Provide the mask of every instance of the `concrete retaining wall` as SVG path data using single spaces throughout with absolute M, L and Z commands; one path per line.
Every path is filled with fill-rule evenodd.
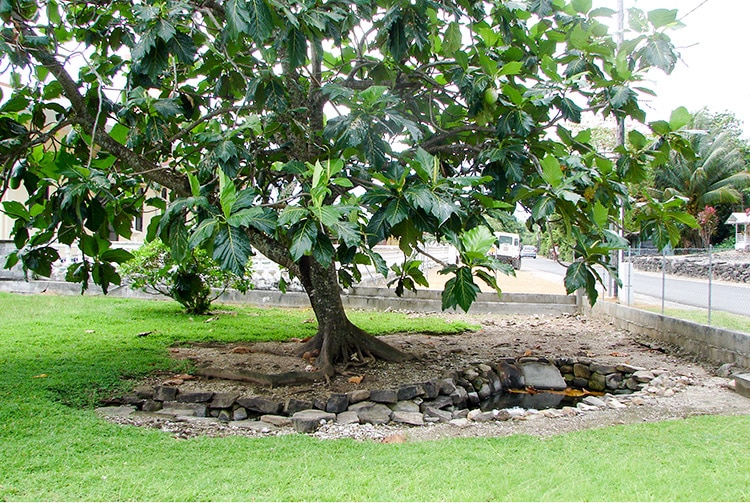
M 578 310 L 575 296 L 540 294 L 526 294 L 512 293 L 504 294 L 500 300 L 495 294 L 480 293 L 475 303 L 471 306 L 470 313 L 479 314 L 489 313 L 500 314 L 532 314 L 556 316 L 562 314 L 575 314 Z M 421 290 L 417 293 L 407 292 L 399 299 L 392 290 L 382 288 L 358 287 L 352 289 L 342 297 L 345 307 L 378 310 L 402 310 L 418 312 L 442 312 L 441 291 Z M 250 290 L 245 294 L 235 291 L 227 291 L 218 301 L 265 306 L 292 307 L 310 307 L 307 295 L 301 292 L 292 292 L 282 293 L 276 290 Z M 80 285 L 65 282 L 40 280 L 28 282 L 22 281 L 0 281 L 0 291 L 31 294 L 52 291 L 64 294 L 80 294 Z M 154 296 L 125 287 L 112 287 L 109 296 L 132 298 L 154 298 Z M 95 285 L 90 285 L 87 294 L 101 294 L 101 290 Z
M 750 368 L 750 334 L 713 327 L 678 319 L 609 302 L 599 302 L 590 310 L 593 315 L 607 318 L 620 328 L 645 335 L 653 339 L 670 344 L 706 360 L 719 364 L 732 363 L 744 368 Z

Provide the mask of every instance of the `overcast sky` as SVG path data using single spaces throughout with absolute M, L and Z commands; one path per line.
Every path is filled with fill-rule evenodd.
M 651 87 L 659 95 L 650 103 L 644 103 L 648 116 L 648 120 L 667 119 L 671 111 L 681 105 L 693 112 L 705 107 L 713 112 L 732 111 L 743 123 L 746 137 L 750 137 L 750 54 L 750 0 L 625 0 L 625 6 L 636 6 L 644 10 L 663 8 L 677 9 L 686 27 L 670 32 L 670 36 L 681 54 L 681 60 L 672 74 L 667 76 L 659 70 L 652 73 L 654 80 Z M 617 0 L 594 0 L 594 5 L 616 8 Z

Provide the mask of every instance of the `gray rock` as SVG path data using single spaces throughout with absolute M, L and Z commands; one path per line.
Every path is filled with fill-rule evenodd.
M 396 391 L 392 390 L 371 390 L 369 400 L 373 402 L 380 403 L 396 403 L 398 400 L 398 396 Z
M 470 421 L 479 422 L 487 422 L 491 421 L 495 419 L 493 411 L 482 411 L 478 409 L 476 409 L 469 411 L 467 417 Z
M 284 409 L 284 413 L 289 416 L 293 416 L 297 412 L 304 410 L 312 409 L 313 405 L 311 401 L 307 401 L 290 398 L 285 402 Z
M 430 400 L 437 398 L 440 392 L 439 382 L 436 380 L 431 380 L 421 384 L 422 387 L 424 391 L 423 399 Z
M 131 405 L 125 406 L 113 406 L 101 407 L 94 409 L 97 413 L 104 416 L 115 417 L 128 417 L 136 411 L 136 407 Z
M 589 379 L 588 384 L 589 389 L 596 391 L 604 391 L 606 388 L 606 380 L 605 376 L 599 373 L 594 372 Z
M 591 372 L 588 365 L 584 365 L 580 363 L 575 363 L 573 366 L 573 373 L 575 377 L 586 379 L 590 377 Z
M 464 408 L 465 409 L 456 410 L 452 412 L 452 418 L 455 419 L 465 418 L 468 417 L 470 411 L 469 410 Z
M 195 392 L 179 393 L 176 398 L 176 401 L 186 403 L 202 403 L 207 402 L 211 400 L 214 394 L 213 392 L 207 392 L 197 391 Z
M 327 400 L 320 397 L 315 397 L 312 402 L 312 408 L 313 408 L 325 411 Z
M 559 370 L 556 366 L 540 362 L 527 362 L 519 365 L 526 386 L 541 390 L 549 389 L 552 390 L 563 390 L 567 388 L 567 385 L 562 377 Z
M 352 411 L 356 412 L 363 408 L 370 407 L 376 404 L 374 403 L 376 402 L 368 401 L 362 401 L 364 402 L 360 402 L 353 404 L 351 404 L 347 410 Z
M 349 405 L 349 397 L 345 394 L 332 394 L 327 400 L 325 409 L 327 413 L 328 412 L 336 414 L 346 411 Z
M 420 412 L 420 406 L 410 400 L 403 400 L 405 401 L 400 401 L 395 404 L 388 405 L 391 410 L 395 412 Z
M 617 372 L 617 367 L 614 365 L 608 365 L 595 363 L 591 363 L 589 367 L 592 373 L 596 372 L 604 375 L 611 374 Z
M 139 398 L 148 399 L 153 399 L 154 395 L 154 388 L 150 386 L 138 386 L 133 391 Z
M 276 429 L 273 425 L 262 421 L 254 420 L 243 420 L 230 423 L 232 427 L 240 429 L 247 429 L 255 431 L 261 433 L 269 433 L 275 431 Z
M 145 403 L 146 399 L 139 396 L 135 393 L 128 393 L 122 396 L 121 400 L 123 404 L 134 405 L 138 407 L 142 406 Z
M 477 367 L 480 372 L 484 374 L 485 373 L 492 371 L 492 367 L 486 364 L 479 364 Z
M 397 392 L 397 400 L 401 401 L 408 400 L 424 395 L 424 390 L 421 385 L 407 385 L 399 388 Z
M 178 389 L 174 387 L 158 386 L 154 390 L 154 400 L 161 401 L 174 401 L 177 395 Z
M 473 406 L 477 406 L 479 405 L 481 401 L 478 393 L 474 391 L 472 391 L 467 393 L 467 398 L 468 404 L 472 405 Z M 457 403 L 456 406 L 458 406 Z
M 652 381 L 656 377 L 653 372 L 645 370 L 641 370 L 643 371 L 638 371 L 633 373 L 631 377 L 637 381 L 641 383 L 646 383 Z
M 735 365 L 734 363 L 725 363 L 720 366 L 716 372 L 716 375 L 720 377 L 728 378 L 730 376 Z
M 601 408 L 607 407 L 604 401 L 597 397 L 593 396 L 587 396 L 582 399 L 582 402 L 588 405 Z
M 429 418 L 435 418 L 441 422 L 447 422 L 454 418 L 451 412 L 427 406 L 424 411 L 424 417 L 426 421 L 428 417 Z
M 260 421 L 270 424 L 277 427 L 283 427 L 291 425 L 291 420 L 288 416 L 274 415 L 263 415 L 260 417 Z
M 163 403 L 158 401 L 147 399 L 142 406 L 141 410 L 145 412 L 154 412 L 159 410 L 163 408 Z
M 345 411 L 336 415 L 336 423 L 344 425 L 351 424 L 359 424 L 359 418 L 356 411 Z
M 279 402 L 261 397 L 244 397 L 237 399 L 237 403 L 241 406 L 251 411 L 255 411 L 264 414 L 279 414 L 283 408 L 281 403 Z
M 605 376 L 606 388 L 613 390 L 617 389 L 621 386 L 623 382 L 623 378 L 622 374 L 618 373 L 612 373 L 614 374 L 609 374 Z
M 453 419 L 449 421 L 450 424 L 459 428 L 466 428 L 470 426 L 472 426 L 471 425 L 470 421 L 466 418 L 460 418 L 458 419 Z
M 370 396 L 370 390 L 356 390 L 346 393 L 349 399 L 349 403 L 351 404 L 364 401 L 369 400 Z
M 220 409 L 228 409 L 232 407 L 239 396 L 239 394 L 233 393 L 216 393 L 208 407 Z
M 424 417 L 422 413 L 416 412 L 394 411 L 392 417 L 392 421 L 411 425 L 416 426 L 420 426 L 424 425 Z
M 584 388 L 588 387 L 588 379 L 582 378 L 577 378 L 577 377 L 573 379 L 572 383 L 571 383 L 573 387 L 580 388 Z
M 501 382 L 503 389 L 523 389 L 525 386 L 524 378 L 520 370 L 516 365 L 503 361 L 497 363 L 496 372 Z
M 480 400 L 486 399 L 487 398 L 493 394 L 489 383 L 485 381 L 477 392 L 478 396 L 479 396 Z
M 454 392 L 449 396 L 452 400 L 454 406 L 461 408 L 465 407 L 468 401 L 468 394 L 465 388 L 461 387 L 462 386 L 457 386 Z
M 233 412 L 232 419 L 235 421 L 240 421 L 248 419 L 248 414 L 247 410 L 243 407 L 237 407 Z
M 371 406 L 360 408 L 357 412 L 360 422 L 372 424 L 387 424 L 391 419 L 393 412 L 385 405 L 380 403 L 376 403 Z
M 617 368 L 618 372 L 627 373 L 633 373 L 639 370 L 647 370 L 641 367 L 637 367 L 627 364 L 618 364 L 616 368 Z
M 463 373 L 463 377 L 468 381 L 472 381 L 479 377 L 479 373 L 472 369 L 468 369 Z
M 450 396 L 440 395 L 433 400 L 425 401 L 419 406 L 424 413 L 424 408 L 428 407 L 432 407 L 438 409 L 443 409 L 454 405 L 453 400 Z
M 223 409 L 216 411 L 218 412 L 217 416 L 216 416 L 219 421 L 229 421 L 233 420 L 233 411 L 232 411 L 228 409 Z M 213 417 L 213 410 L 211 414 Z
M 291 417 L 292 424 L 296 431 L 302 433 L 308 433 L 316 431 L 321 425 L 335 420 L 337 415 L 316 409 L 309 409 L 297 412 Z
M 493 415 L 495 420 L 498 421 L 506 421 L 511 420 L 512 416 L 507 410 L 503 409 L 501 410 L 493 411 Z
M 185 403 L 173 401 L 163 402 L 163 408 L 155 413 L 161 414 L 179 416 L 183 416 L 208 417 L 208 409 L 206 404 L 192 403 Z
M 455 381 L 451 378 L 445 378 L 438 381 L 439 394 L 442 395 L 450 396 L 456 389 Z
M 490 369 L 490 370 L 482 373 L 487 382 L 490 388 L 490 393 L 494 395 L 502 392 L 503 390 L 502 382 L 495 372 Z

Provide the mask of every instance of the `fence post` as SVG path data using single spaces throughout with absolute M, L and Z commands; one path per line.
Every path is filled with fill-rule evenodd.
M 632 259 L 632 247 L 628 247 L 628 275 L 627 282 L 628 280 L 627 299 L 627 305 L 631 307 L 633 285 L 632 284 L 632 266 L 633 268 Z
M 708 325 L 711 326 L 711 307 L 712 287 L 714 272 L 713 256 L 711 255 L 712 247 L 710 243 L 708 245 Z
M 666 274 L 666 256 L 664 250 L 662 250 L 662 282 L 661 305 L 661 314 L 664 315 L 665 313 L 665 296 Z

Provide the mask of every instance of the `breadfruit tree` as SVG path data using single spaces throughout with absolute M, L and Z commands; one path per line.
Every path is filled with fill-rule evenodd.
M 670 121 L 651 124 L 652 138 L 634 130 L 616 157 L 595 151 L 587 129 L 574 134 L 566 124 L 579 122 L 583 113 L 645 122 L 637 85 L 651 66 L 670 72 L 677 58 L 665 30 L 676 24 L 676 11 L 631 12 L 627 39 L 618 45 L 601 19 L 614 13 L 606 9 L 593 9 L 591 0 L 470 1 L 416 0 L 155 0 L 135 1 L 1 0 L 3 70 L 11 86 L 0 107 L 2 189 L 23 187 L 28 200 L 3 202 L 3 211 L 15 220 L 13 231 L 16 248 L 6 266 L 21 263 L 26 271 L 47 276 L 58 254 L 51 245 L 78 243 L 84 259 L 68 269 L 68 280 L 107 286 L 120 281 L 115 265 L 130 255 L 111 246 L 112 233 L 128 237 L 132 222 L 144 203 L 164 209 L 149 231 L 169 245 L 177 261 L 195 247 L 205 247 L 225 268 L 239 273 L 254 251 L 264 255 L 300 279 L 317 318 L 319 331 L 300 351 L 318 352 L 319 375 L 330 375 L 335 365 L 358 355 L 399 361 L 409 356 L 360 330 L 346 318 L 339 289 L 358 280 L 365 265 L 387 274 L 386 263 L 372 248 L 387 238 L 396 239 L 407 260 L 396 269 L 398 293 L 425 280 L 410 257 L 428 239 L 455 244 L 461 259 L 442 270 L 451 276 L 443 295 L 443 308 L 468 308 L 479 290 L 475 278 L 494 286 L 497 264 L 486 255 L 494 240 L 483 218 L 521 205 L 530 210 L 532 223 L 562 225 L 576 245 L 577 261 L 571 264 L 564 282 L 569 292 L 583 287 L 594 301 L 598 266 L 609 267 L 608 254 L 623 243 L 609 227 L 630 199 L 625 185 L 643 178 L 646 166 L 667 159 L 671 148 L 686 146 L 676 132 L 688 119 L 681 110 Z M 653 211 L 642 219 L 654 231 L 673 224 L 679 213 L 652 200 Z M 169 195 L 146 199 L 148 187 Z

